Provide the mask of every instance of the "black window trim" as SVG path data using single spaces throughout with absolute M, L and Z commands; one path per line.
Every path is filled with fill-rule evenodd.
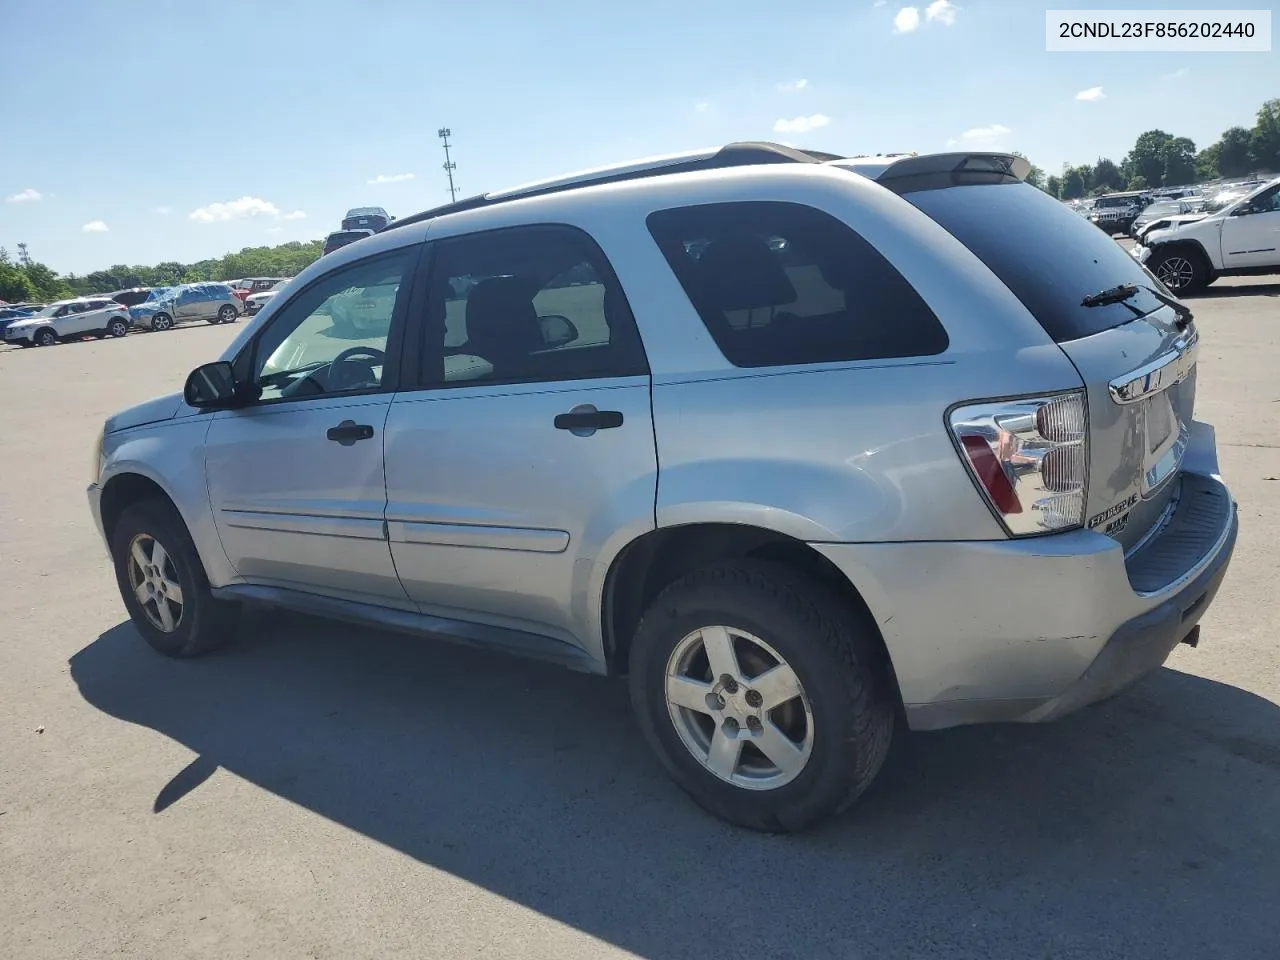
M 426 246 L 421 241 L 378 252 L 335 267 L 321 274 L 305 285 L 291 292 L 287 302 L 272 314 L 270 320 L 253 334 L 231 361 L 237 382 L 247 382 L 256 365 L 255 358 L 259 342 L 300 297 L 337 274 L 396 256 L 408 255 L 392 315 L 388 336 L 382 382 L 378 388 L 311 395 L 304 397 L 282 397 L 252 400 L 237 405 L 236 409 L 247 410 L 289 404 L 314 402 L 396 393 L 402 378 L 406 338 L 406 324 L 411 316 L 408 307 L 418 285 Z
M 560 221 L 538 221 L 529 223 L 514 224 L 426 239 L 411 315 L 416 322 L 401 364 L 400 392 L 455 390 L 505 386 L 514 387 L 530 386 L 555 389 L 560 385 L 651 376 L 652 370 L 635 315 L 625 291 L 607 255 L 590 233 L 577 225 Z M 607 290 L 611 283 L 627 312 L 631 334 L 643 365 L 643 372 L 578 378 L 549 380 L 541 378 L 468 380 L 432 382 L 425 374 L 425 361 L 428 355 L 426 340 L 428 333 L 427 313 L 440 249 L 451 243 L 499 234 L 549 228 L 571 231 L 583 239 L 588 258 Z

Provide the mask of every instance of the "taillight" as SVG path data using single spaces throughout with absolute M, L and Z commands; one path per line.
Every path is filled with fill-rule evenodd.
M 1012 536 L 1022 536 L 1067 530 L 1083 525 L 1087 479 L 1087 426 L 1084 393 L 1074 393 L 971 404 L 953 409 L 948 422 L 972 476 L 992 509 Z

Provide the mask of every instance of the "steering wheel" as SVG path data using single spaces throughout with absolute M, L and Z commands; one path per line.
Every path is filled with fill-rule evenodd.
M 311 370 L 304 376 L 285 387 L 281 392 L 281 397 L 290 397 L 332 392 L 339 392 L 350 388 L 356 384 L 346 385 L 342 383 L 342 364 L 356 357 L 366 357 L 368 362 L 360 365 L 372 374 L 372 365 L 385 363 L 385 352 L 372 346 L 358 345 L 343 350 L 334 359 Z
M 356 379 L 358 370 L 360 374 L 367 374 L 367 380 L 374 380 L 373 367 L 385 363 L 385 352 L 377 348 L 363 345 L 357 345 L 344 350 L 329 363 L 326 379 L 329 391 L 338 392 L 358 386 L 362 387 L 367 385 L 365 379 Z M 361 362 L 348 366 L 347 363 L 359 357 Z
M 385 363 L 385 352 L 375 347 L 363 345 L 357 345 L 344 350 L 335 357 L 330 363 L 331 368 L 355 356 L 366 355 L 376 364 Z

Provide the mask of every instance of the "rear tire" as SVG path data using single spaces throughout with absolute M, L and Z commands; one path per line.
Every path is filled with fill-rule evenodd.
M 111 550 L 118 588 L 135 627 L 152 648 L 168 657 L 185 658 L 197 656 L 223 646 L 233 637 L 240 605 L 214 599 L 201 561 L 183 521 L 170 504 L 161 500 L 145 500 L 124 508 L 112 532 Z
M 46 327 L 39 330 L 33 337 L 35 345 L 43 347 L 51 346 L 57 344 L 60 338 L 56 332 L 51 328 Z
M 670 775 L 704 810 L 733 823 L 765 832 L 795 832 L 847 808 L 872 782 L 887 756 L 894 727 L 894 701 L 885 658 L 871 627 L 829 589 L 782 566 L 753 560 L 723 562 L 688 575 L 664 589 L 643 614 L 630 650 L 630 697 L 644 736 Z M 728 685 L 714 663 L 726 664 L 723 652 L 712 659 L 711 650 L 732 650 L 727 663 L 738 667 L 738 676 Z M 782 668 L 791 670 L 787 687 L 770 686 L 765 673 Z
M 219 309 L 216 322 L 225 324 L 230 323 L 234 323 L 238 317 L 238 312 L 234 306 L 230 305 L 225 305 Z
M 128 332 L 128 326 L 127 322 L 121 319 L 115 319 L 108 325 L 107 334 L 114 338 L 121 338 L 126 336 Z
M 1196 293 L 1204 289 L 1209 283 L 1209 271 L 1202 255 L 1184 245 L 1166 250 L 1159 250 L 1148 265 L 1152 273 L 1176 296 Z
M 154 331 L 163 331 L 171 329 L 173 325 L 172 319 L 168 314 L 160 313 L 154 316 L 151 321 L 150 328 Z

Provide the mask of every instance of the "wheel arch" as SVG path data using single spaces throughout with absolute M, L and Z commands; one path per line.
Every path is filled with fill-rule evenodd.
M 749 558 L 770 561 L 800 573 L 829 589 L 844 602 L 866 629 L 883 658 L 883 666 L 890 678 L 897 707 L 901 709 L 902 700 L 889 652 L 875 618 L 861 592 L 836 565 L 804 541 L 778 531 L 750 525 L 730 523 L 693 523 L 658 528 L 633 539 L 615 556 L 605 577 L 601 606 L 601 629 L 608 673 L 618 675 L 626 673 L 631 640 L 645 608 L 668 585 L 691 571 L 719 561 Z
M 1152 260 L 1158 255 L 1176 250 L 1186 250 L 1199 257 L 1206 270 L 1207 276 L 1211 277 L 1216 276 L 1217 270 L 1212 259 L 1201 240 L 1190 237 L 1182 237 L 1163 240 L 1151 246 Z

